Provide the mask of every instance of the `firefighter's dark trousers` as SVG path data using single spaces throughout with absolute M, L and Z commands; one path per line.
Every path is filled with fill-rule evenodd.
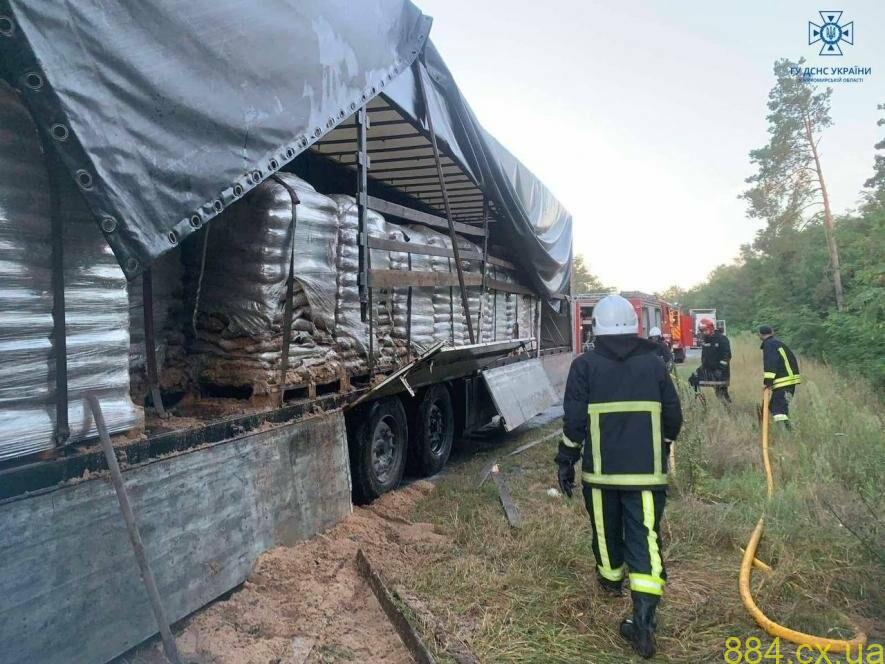
M 689 376 L 688 382 L 695 392 L 699 391 L 701 382 L 724 382 L 726 385 L 718 385 L 714 386 L 714 390 L 717 397 L 722 401 L 730 403 L 731 399 L 728 390 L 728 384 L 730 377 L 728 372 L 720 370 L 710 370 L 700 367 Z
M 583 493 L 593 529 L 592 547 L 600 576 L 609 581 L 618 582 L 628 576 L 631 591 L 644 593 L 658 596 L 662 595 L 666 576 L 661 552 L 660 523 L 665 506 L 666 494 L 664 490 L 635 490 L 601 489 L 583 485 Z
M 786 387 L 772 390 L 769 407 L 773 420 L 777 422 L 789 422 L 789 404 L 795 392 L 795 386 L 791 385 Z

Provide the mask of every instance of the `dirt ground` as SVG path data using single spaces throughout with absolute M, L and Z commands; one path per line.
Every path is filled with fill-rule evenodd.
M 445 553 L 451 545 L 427 523 L 408 522 L 416 502 L 435 487 L 424 480 L 387 495 L 367 507 L 356 507 L 352 514 L 328 532 L 292 547 L 275 547 L 261 556 L 248 580 L 225 599 L 218 600 L 186 620 L 174 631 L 182 659 L 192 664 L 312 664 L 340 662 L 399 664 L 413 661 L 364 579 L 360 576 L 356 563 L 357 549 L 362 548 L 376 570 L 386 579 L 409 577 L 409 572 L 429 557 Z M 120 664 L 159 664 L 166 661 L 157 640 L 120 659 Z

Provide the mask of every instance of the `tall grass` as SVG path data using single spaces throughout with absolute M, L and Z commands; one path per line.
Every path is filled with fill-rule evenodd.
M 721 661 L 726 637 L 765 636 L 745 613 L 736 589 L 740 552 L 763 508 L 767 510 L 766 531 L 758 556 L 775 567 L 772 575 L 754 573 L 754 596 L 771 618 L 798 629 L 830 635 L 848 635 L 854 622 L 881 638 L 885 598 L 883 591 L 883 469 L 885 465 L 880 401 L 867 385 L 812 362 L 802 361 L 803 382 L 791 407 L 796 431 L 789 435 L 775 427 L 771 438 L 777 494 L 767 509 L 759 440 L 759 407 L 761 396 L 761 352 L 750 338 L 735 340 L 732 379 L 733 404 L 727 409 L 710 395 L 705 408 L 685 390 L 686 425 L 676 447 L 677 465 L 663 529 L 669 580 L 660 615 L 659 644 L 661 661 L 684 662 Z M 555 485 L 554 443 L 506 458 L 503 450 L 488 450 L 455 468 L 418 507 L 415 517 L 432 521 L 453 540 L 453 548 L 400 579 L 425 600 L 446 628 L 469 644 L 483 662 L 625 662 L 633 657 L 617 636 L 616 624 L 629 610 L 629 597 L 610 599 L 596 589 L 589 523 L 581 499 L 550 498 L 545 491 Z M 476 488 L 478 470 L 497 455 L 524 520 L 524 528 L 512 531 L 504 519 L 493 483 Z M 509 441 L 508 449 L 525 441 Z

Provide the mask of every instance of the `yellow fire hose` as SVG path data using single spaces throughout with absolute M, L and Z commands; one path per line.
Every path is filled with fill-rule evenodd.
M 744 551 L 741 564 L 739 582 L 740 594 L 745 607 L 760 627 L 773 637 L 779 637 L 796 644 L 819 648 L 823 652 L 843 653 L 849 651 L 860 651 L 866 641 L 866 635 L 859 631 L 851 640 L 832 639 L 804 633 L 779 625 L 767 617 L 757 606 L 752 596 L 750 588 L 750 580 L 756 552 L 762 535 L 765 516 L 763 512 Z M 769 502 L 772 498 L 774 490 L 773 476 L 769 456 L 768 429 L 770 389 L 766 387 L 763 392 L 762 429 L 762 448 L 767 484 L 767 496 Z

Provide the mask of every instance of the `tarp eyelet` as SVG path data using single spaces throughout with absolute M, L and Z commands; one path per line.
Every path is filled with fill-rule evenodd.
M 243 189 L 241 185 L 238 184 L 234 186 L 233 191 L 235 196 L 238 197 L 242 196 L 243 192 Z
M 66 126 L 60 123 L 56 123 L 51 126 L 50 130 L 52 137 L 61 142 L 65 141 L 69 136 L 69 132 Z
M 139 268 L 139 263 L 137 259 L 133 258 L 129 258 L 126 262 L 126 268 L 127 272 L 134 272 Z
M 178 244 L 178 236 L 177 231 L 173 230 L 169 232 L 167 236 L 169 241 L 172 245 L 174 245 Z
M 12 37 L 15 31 L 15 25 L 11 17 L 4 15 L 0 15 L 0 35 L 8 37 Z
M 116 230 L 117 222 L 113 217 L 108 216 L 101 219 L 101 227 L 104 232 L 109 234 L 114 232 Z
M 93 179 L 90 173 L 85 170 L 81 169 L 75 172 L 75 177 L 78 184 L 82 189 L 87 190 L 91 189 L 93 183 Z
M 252 179 L 255 184 L 258 184 L 261 180 L 261 171 L 257 170 L 252 172 Z
M 278 168 L 278 163 L 276 159 L 271 159 L 269 163 L 269 169 L 272 171 L 276 171 Z
M 214 209 L 219 213 L 223 211 L 224 207 L 224 206 L 221 200 L 216 200 L 213 205 Z
M 24 82 L 27 87 L 33 90 L 39 90 L 43 87 L 44 83 L 43 77 L 39 73 L 35 72 L 30 72 L 24 75 Z
M 193 228 L 197 229 L 201 227 L 202 223 L 202 218 L 197 214 L 193 214 L 190 219 L 190 224 Z

